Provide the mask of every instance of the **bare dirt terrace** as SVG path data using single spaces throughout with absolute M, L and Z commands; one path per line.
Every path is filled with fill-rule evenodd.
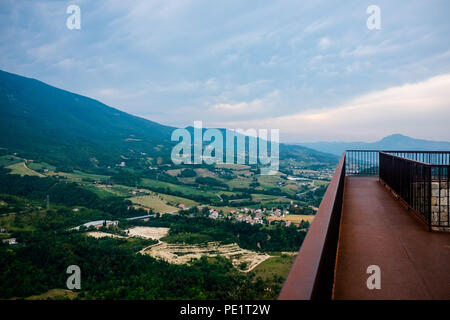
M 168 234 L 169 228 L 157 227 L 134 227 L 128 230 L 127 231 L 129 236 L 142 237 L 142 238 L 159 240 L 160 238 L 164 237 Z
M 153 239 L 158 240 L 168 234 L 169 228 L 157 227 L 134 227 L 126 231 L 129 237 L 139 237 L 147 239 Z M 97 238 L 107 237 L 122 238 L 126 238 L 126 237 L 114 234 L 104 232 L 96 231 L 88 232 L 87 231 L 86 235 Z
M 189 263 L 191 259 L 198 259 L 204 256 L 213 257 L 218 255 L 223 256 L 231 260 L 233 265 L 238 269 L 244 272 L 249 272 L 262 262 L 271 257 L 270 255 L 240 248 L 236 243 L 224 245 L 216 242 L 211 242 L 204 245 L 169 244 L 161 241 L 159 244 L 146 248 L 141 251 L 142 254 L 147 254 L 155 258 L 163 259 L 170 263 L 177 264 L 184 264 Z
M 124 237 L 119 235 L 108 233 L 97 231 L 93 231 L 91 232 L 87 232 L 86 235 L 96 238 L 110 237 L 115 238 L 126 238 Z
M 234 267 L 243 272 L 249 272 L 266 260 L 272 257 L 265 253 L 261 253 L 241 248 L 236 243 L 223 245 L 217 242 L 210 242 L 206 244 L 195 245 L 181 244 L 170 244 L 159 240 L 169 233 L 169 228 L 155 227 L 134 227 L 127 230 L 129 237 L 138 237 L 158 240 L 158 244 L 151 245 L 141 250 L 140 254 L 146 254 L 158 259 L 162 259 L 174 264 L 187 264 L 193 259 L 199 259 L 203 256 L 213 257 L 219 255 L 230 259 Z M 103 237 L 109 237 L 124 238 L 126 237 L 103 232 L 96 231 L 85 233 L 89 236 L 98 238 Z

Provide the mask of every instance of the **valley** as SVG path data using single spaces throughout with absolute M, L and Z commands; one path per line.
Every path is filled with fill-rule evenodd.
M 261 175 L 262 164 L 175 164 L 169 155 L 175 143 L 169 139 L 174 128 L 136 117 L 107 106 L 98 101 L 49 86 L 41 82 L 0 71 L 0 261 L 0 298 L 101 299 L 275 299 L 312 222 L 337 162 L 337 157 L 300 146 L 279 143 L 279 170 L 272 175 Z M 83 275 L 81 291 L 65 292 L 66 271 L 68 265 L 79 265 Z M 249 140 L 247 136 L 244 147 L 248 148 Z
M 297 172 L 281 173 L 274 176 L 258 176 L 252 167 L 227 167 L 227 178 L 223 178 L 223 168 L 211 167 L 196 168 L 189 175 L 193 177 L 184 177 L 182 173 L 190 168 L 184 166 L 156 167 L 159 175 L 152 177 L 130 168 L 113 168 L 100 173 L 77 170 L 59 171 L 56 166 L 23 158 L 17 153 L 0 155 L 3 172 L 0 179 L 13 188 L 6 187 L 0 188 L 0 226 L 8 232 L 0 234 L 1 239 L 16 238 L 18 244 L 11 247 L 18 251 L 32 249 L 27 239 L 29 231 L 43 240 L 55 232 L 63 243 L 69 240 L 73 232 L 67 233 L 70 228 L 96 220 L 118 221 L 118 226 L 83 229 L 73 235 L 83 238 L 91 238 L 100 245 L 106 241 L 121 241 L 110 245 L 134 249 L 129 252 L 131 258 L 138 253 L 151 259 L 175 266 L 185 266 L 196 269 L 199 263 L 218 265 L 230 262 L 227 273 L 234 278 L 236 272 L 256 285 L 260 280 L 272 289 L 265 291 L 265 298 L 275 298 L 287 274 L 284 270 L 288 270 L 294 260 L 285 256 L 286 251 L 292 253 L 294 257 L 309 226 L 328 182 L 324 177 L 326 170 L 308 171 L 308 177 Z M 56 296 L 64 287 L 55 283 L 44 290 L 31 286 L 24 297 L 60 297 L 81 299 L 98 297 L 89 293 L 71 295 L 64 292 Z M 48 180 L 48 187 L 34 189 L 32 184 Z M 73 187 L 56 192 L 58 188 L 69 185 Z M 15 185 L 26 184 L 28 192 Z M 10 295 L 15 298 L 21 295 L 13 290 Z M 81 198 L 70 199 L 79 192 Z M 144 217 L 133 221 L 127 218 Z M 288 179 L 294 175 L 300 179 Z M 198 178 L 215 179 L 204 181 Z M 216 293 L 211 292 L 209 297 L 213 297 Z M 187 297 L 186 291 L 182 296 Z

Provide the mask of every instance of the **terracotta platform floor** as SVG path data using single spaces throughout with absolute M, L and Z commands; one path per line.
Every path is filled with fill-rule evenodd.
M 376 178 L 356 177 L 347 177 L 345 182 L 344 201 L 341 224 L 334 291 L 334 299 L 450 299 L 450 233 L 429 232 L 409 213 L 392 196 Z M 381 290 L 368 290 L 366 283 L 369 276 L 366 272 L 368 265 L 378 265 L 381 270 Z

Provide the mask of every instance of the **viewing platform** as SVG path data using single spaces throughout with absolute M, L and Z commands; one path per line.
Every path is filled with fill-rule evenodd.
M 450 241 L 449 214 L 449 172 L 450 152 L 409 152 L 349 151 L 342 156 L 316 216 L 280 294 L 280 299 L 322 299 L 327 300 L 392 299 L 450 299 Z M 366 268 L 374 265 L 380 268 L 380 289 L 368 289 L 367 280 L 371 275 Z

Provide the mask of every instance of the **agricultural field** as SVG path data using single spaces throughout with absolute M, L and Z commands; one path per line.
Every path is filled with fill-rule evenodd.
M 208 191 L 199 189 L 195 187 L 191 186 L 176 184 L 145 178 L 142 181 L 142 185 L 150 189 L 155 188 L 166 188 L 172 191 L 183 193 L 182 194 L 187 197 L 192 196 L 205 196 L 214 197 L 216 193 L 212 191 Z
M 174 169 L 170 170 L 167 170 L 166 173 L 170 175 L 175 177 L 179 175 L 181 173 L 181 169 Z
M 300 221 L 306 221 L 310 223 L 313 221 L 315 216 L 313 215 L 301 215 L 293 214 L 289 214 L 284 217 L 275 217 L 271 216 L 267 218 L 270 221 L 290 221 L 291 223 L 298 224 L 302 222 Z
M 59 172 L 56 173 L 60 176 L 64 176 L 69 180 L 74 182 L 91 181 L 89 182 L 99 181 L 104 179 L 108 179 L 109 177 L 104 175 L 92 174 L 84 172 L 77 170 L 75 170 L 73 173 Z
M 274 276 L 281 277 L 286 280 L 293 263 L 295 260 L 297 253 L 289 254 L 282 253 L 272 257 L 264 261 L 256 267 L 253 271 L 256 275 L 256 277 L 261 277 L 263 280 L 272 279 Z
M 250 183 L 252 183 L 252 178 L 250 178 L 238 177 L 233 179 L 225 182 L 231 188 L 248 188 L 250 187 Z
M 288 204 L 292 201 L 295 201 L 291 199 L 283 196 L 272 195 L 262 194 L 252 194 L 252 197 L 253 201 L 259 202 L 262 204 Z
M 277 183 L 287 183 L 287 180 L 282 179 L 279 174 L 275 174 L 277 175 L 259 175 L 258 178 L 258 182 L 262 185 L 260 186 L 271 187 L 275 187 Z
M 245 170 L 249 170 L 251 167 L 247 165 L 241 164 L 228 164 L 224 163 L 222 164 L 216 164 L 216 167 L 219 168 L 224 168 L 231 169 L 236 171 Z
M 135 188 L 130 187 L 121 185 L 113 185 L 112 187 L 108 187 L 104 185 L 100 184 L 95 184 L 97 185 L 89 185 L 86 187 L 95 192 L 101 196 L 113 196 L 124 197 L 128 197 L 132 194 L 131 193 Z M 151 193 L 150 191 L 147 192 Z
M 190 207 L 198 206 L 198 202 L 197 202 L 193 200 L 181 197 L 170 195 L 159 193 L 158 194 L 159 196 L 170 205 L 175 206 L 179 204 L 183 204 L 187 207 L 192 208 Z
M 23 159 L 17 157 L 12 155 L 3 155 L 5 156 L 0 156 L 0 166 L 7 166 L 15 164 L 21 162 L 23 162 Z
M 317 186 L 327 186 L 329 183 L 329 181 L 315 180 L 314 179 L 314 184 Z
M 160 213 L 164 213 L 178 211 L 178 208 L 177 208 L 166 203 L 160 196 L 156 195 L 152 195 L 138 196 L 129 198 L 129 200 L 135 204 L 151 209 L 155 212 Z
M 30 169 L 38 171 L 46 169 L 50 171 L 55 171 L 56 167 L 52 165 L 48 164 L 44 162 L 40 163 L 41 162 L 31 162 L 27 164 Z
M 196 171 L 197 177 L 209 177 L 216 178 L 217 180 L 217 175 L 209 170 L 204 168 L 198 168 L 194 169 L 195 173 Z
M 17 174 L 21 176 L 27 175 L 30 176 L 36 176 L 43 177 L 45 176 L 41 174 L 27 167 L 28 166 L 24 163 L 26 162 L 19 162 L 5 167 L 11 170 L 11 174 Z
M 254 201 L 263 202 L 268 202 L 273 201 L 280 198 L 280 197 L 276 195 L 258 194 L 251 194 L 252 198 Z

